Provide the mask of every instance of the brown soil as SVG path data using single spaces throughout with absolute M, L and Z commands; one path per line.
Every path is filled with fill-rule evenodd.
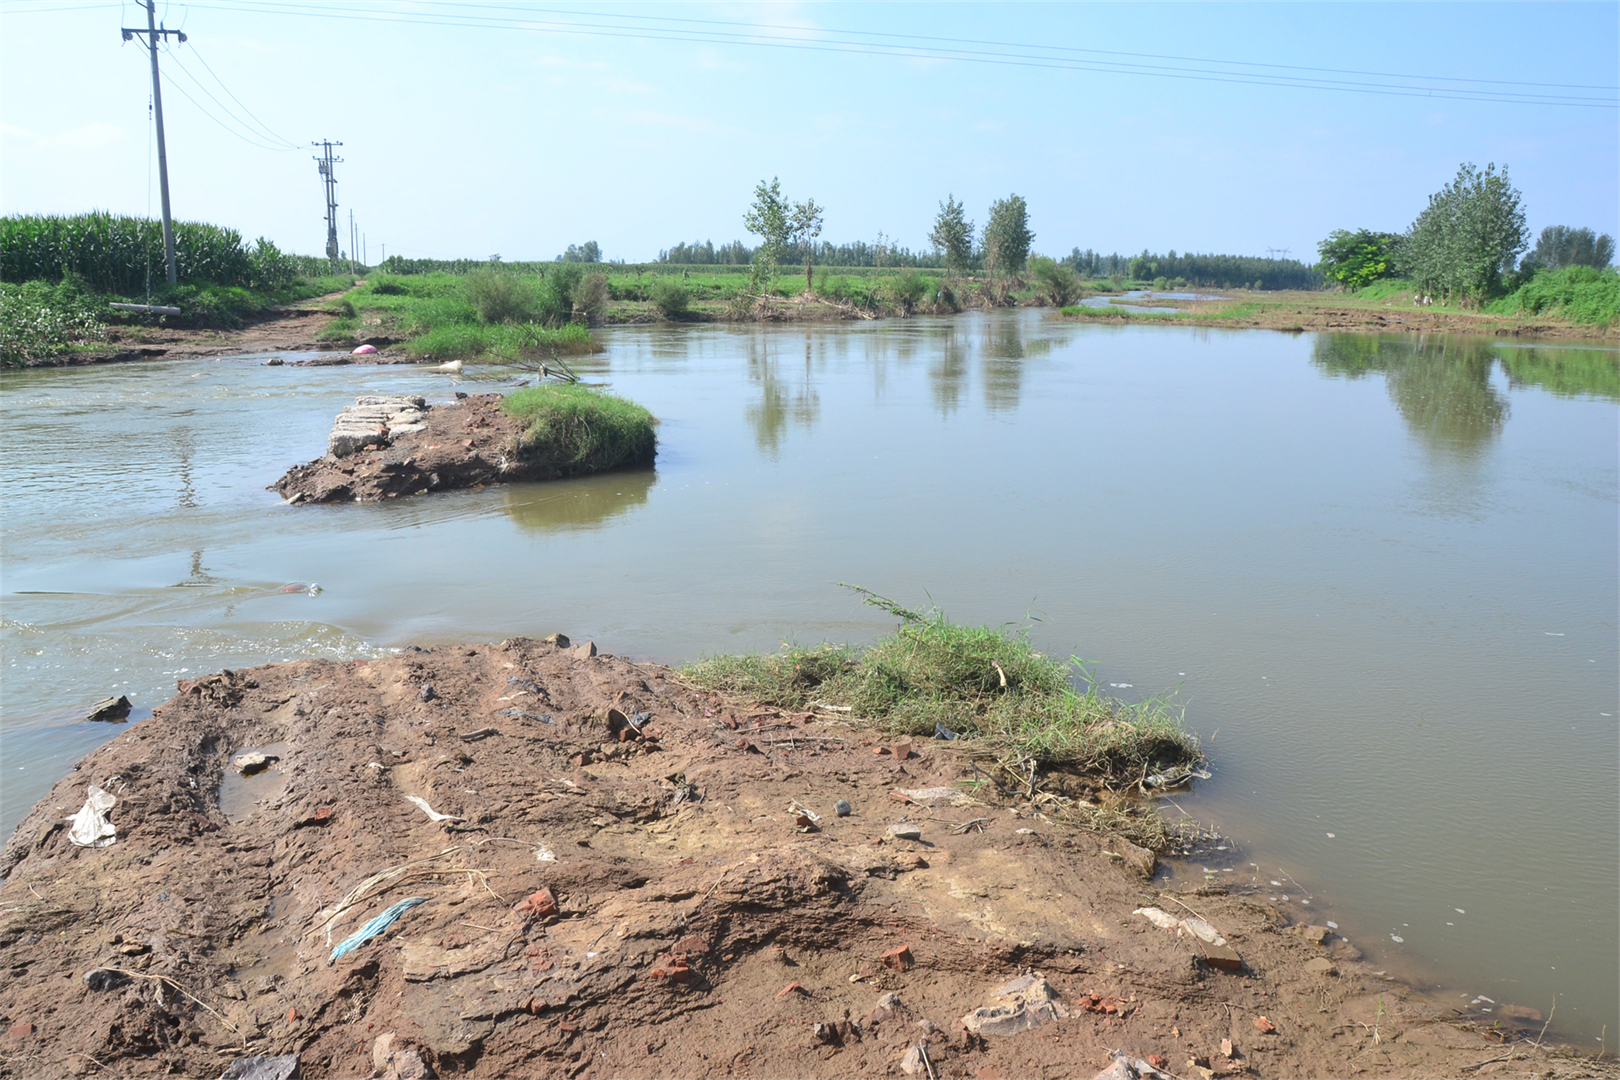
M 1235 890 L 1166 891 L 1141 849 L 1058 826 L 1029 805 L 982 792 L 969 801 L 905 802 L 893 792 L 954 785 L 964 773 L 956 748 L 929 741 L 905 750 L 833 721 L 746 706 L 689 690 L 668 670 L 533 640 L 406 651 L 380 662 L 297 661 L 181 682 L 179 696 L 82 761 L 23 822 L 0 858 L 0 941 L 8 974 L 0 991 L 3 1076 L 217 1076 L 234 1057 L 298 1053 L 304 1078 L 374 1076 L 373 1047 L 387 1034 L 443 1077 L 898 1076 L 905 1051 L 923 1038 L 939 1077 L 1090 1076 L 1110 1064 L 1110 1050 L 1165 1057 L 1174 1076 L 1612 1076 L 1588 1060 L 1489 1039 L 1439 1020 L 1403 988 L 1364 971 L 1347 941 L 1312 944 L 1288 928 L 1288 914 Z M 970 1038 L 958 1022 L 1009 978 L 1042 973 L 1070 1015 L 1016 1035 Z M 1212 968 L 1193 941 L 1131 914 L 1145 903 L 1206 918 L 1242 956 L 1242 970 Z M 116 843 L 97 850 L 70 845 L 65 823 L 94 783 L 115 795 Z M 332 947 L 394 903 L 425 898 L 373 941 L 331 964 Z M 249 747 L 278 755 L 268 770 L 244 779 L 229 763 Z M 902 818 L 921 827 L 918 842 L 888 836 Z M 451 817 L 435 823 L 408 795 Z M 623 726 L 644 711 L 643 737 Z
M 1132 314 L 1115 309 L 1080 308 L 1080 314 L 1064 317 L 1106 322 L 1155 321 L 1233 328 L 1261 328 L 1293 332 L 1316 331 L 1447 333 L 1508 337 L 1578 340 L 1614 340 L 1620 333 L 1616 325 L 1580 324 L 1550 320 L 1433 309 L 1406 304 L 1381 305 L 1334 302 L 1332 296 L 1318 293 L 1232 293 L 1231 298 L 1218 301 L 1192 301 L 1154 298 L 1140 302 L 1145 306 L 1164 306 L 1180 308 L 1179 315 Z
M 342 458 L 323 457 L 291 469 L 271 487 L 284 498 L 295 503 L 366 502 L 522 480 L 556 479 L 559 469 L 524 459 L 518 448 L 524 425 L 501 410 L 501 394 L 480 394 L 427 409 L 425 431 L 398 436 Z
M 301 306 L 276 307 L 245 321 L 241 329 L 230 330 L 159 326 L 109 326 L 107 347 L 52 357 L 41 366 L 61 366 L 158 358 L 183 359 L 280 351 L 308 351 L 331 347 L 318 341 L 318 335 L 335 316 L 329 312 Z

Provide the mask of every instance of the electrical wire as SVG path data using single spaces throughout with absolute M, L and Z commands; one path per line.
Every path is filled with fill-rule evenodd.
M 404 10 L 373 5 L 365 8 L 290 3 L 255 3 L 249 8 L 222 0 L 192 6 L 239 13 L 246 10 L 304 17 L 417 25 L 446 26 L 708 44 L 723 44 L 848 54 L 948 60 L 1009 66 L 1097 72 L 1267 86 L 1485 102 L 1603 108 L 1620 107 L 1615 98 L 1533 92 L 1528 90 L 1501 91 L 1465 86 L 1429 86 L 1363 82 L 1322 77 L 1083 59 L 1029 52 L 1000 52 L 989 49 L 950 49 L 841 40 L 830 35 L 813 42 L 754 32 L 739 34 L 714 30 L 688 31 L 671 28 L 630 27 L 600 23 L 469 15 L 464 12 L 469 5 L 453 4 L 454 15 L 420 11 L 435 4 L 428 0 Z M 1530 84 L 1420 76 L 1379 76 L 1445 82 L 1472 82 L 1519 86 L 1552 85 L 1562 89 L 1607 89 L 1583 84 Z M 1190 62 L 1344 74 L 1343 69 L 1320 69 L 1186 58 Z M 1092 52 L 1052 46 L 1048 51 Z M 1096 50 L 1097 55 L 1135 55 L 1150 57 L 1154 54 L 1115 54 Z M 619 18 L 653 18 L 642 16 L 612 16 Z M 1013 46 L 1026 50 L 1042 46 Z M 963 40 L 916 38 L 912 40 Z M 545 14 L 551 9 L 531 9 Z
M 268 145 L 241 133 L 218 118 L 193 97 L 184 87 L 172 77 L 167 69 L 162 69 L 160 73 L 162 78 L 172 88 L 188 99 L 202 113 L 223 129 L 242 141 L 261 149 L 274 152 L 290 152 L 287 148 Z
M 1608 90 L 1613 88 L 1600 85 L 1552 83 L 1423 75 L 1290 65 L 1134 52 L 1012 42 L 991 41 L 920 35 L 840 29 L 831 32 L 850 36 L 980 45 L 1071 53 L 1219 64 L 1232 66 L 1436 81 L 1558 88 Z M 757 24 L 740 22 L 643 15 L 628 16 L 611 13 L 584 12 L 565 9 L 528 8 L 517 5 L 480 4 L 447 4 L 440 0 L 418 0 L 420 6 L 467 7 L 498 10 L 533 11 L 552 14 L 641 20 L 653 22 L 675 22 L 722 26 L 742 26 L 763 29 L 803 32 L 804 28 L 777 24 Z
M 300 145 L 279 135 L 266 125 L 242 103 L 223 81 L 219 77 L 198 50 L 194 42 L 190 43 L 191 55 L 197 59 L 225 92 L 255 123 L 260 129 L 274 140 L 286 144 L 289 148 L 302 149 Z
M 803 35 L 805 28 L 775 24 L 594 12 L 500 4 L 449 3 L 444 0 L 417 0 L 407 8 L 389 8 L 379 4 L 361 9 L 331 5 L 218 0 L 186 6 L 225 11 L 415 25 L 444 26 L 704 44 L 714 44 L 975 63 L 1300 89 L 1494 103 L 1620 109 L 1615 87 L 1384 72 L 1008 42 L 854 30 L 818 31 L 816 41 L 784 37 L 778 30 Z M 621 21 L 612 23 L 472 15 L 469 10 L 505 11 Z M 17 14 L 108 8 L 114 4 L 90 4 L 73 7 L 11 8 Z M 1338 75 L 1409 80 L 1405 83 L 1373 83 L 1330 77 Z M 1605 97 L 1543 93 L 1538 90 L 1597 90 Z M 748 28 L 745 34 L 717 29 L 728 26 Z M 1487 86 L 1532 88 L 1490 91 Z M 1187 64 L 1218 65 L 1214 68 L 1176 66 Z M 686 31 L 673 23 L 705 28 Z M 1130 60 L 1104 60 L 1091 57 L 1135 58 Z
M 169 47 L 166 41 L 162 46 L 171 66 L 180 70 L 232 120 L 256 139 L 262 139 L 267 135 L 269 139 L 284 144 L 280 147 L 269 147 L 273 149 L 290 151 L 303 148 L 265 128 L 265 135 L 261 135 L 253 129 L 252 125 L 243 120 L 238 116 L 203 84 L 182 62 L 177 51 Z M 221 88 L 235 100 L 229 89 L 220 81 Z M 247 111 L 243 105 L 243 111 Z

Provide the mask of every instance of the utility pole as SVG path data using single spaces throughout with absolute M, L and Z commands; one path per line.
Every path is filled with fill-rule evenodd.
M 335 165 L 344 161 L 341 157 L 333 158 L 332 148 L 343 144 L 329 140 L 312 141 L 312 146 L 323 148 L 323 156 L 314 157 L 323 180 L 326 202 L 327 237 L 326 250 L 331 272 L 336 274 L 340 255 L 338 240 Z
M 175 35 L 181 44 L 188 38 L 182 31 L 171 31 L 157 26 L 155 15 L 155 0 L 145 0 L 144 6 L 148 15 L 148 27 L 144 30 L 137 28 L 121 28 L 122 39 L 127 42 L 134 39 L 136 35 L 144 34 L 149 47 L 152 82 L 152 93 L 160 176 L 161 203 L 167 279 L 171 285 L 177 282 L 176 258 L 166 159 L 166 151 L 160 83 L 158 53 L 158 42 L 170 35 Z
M 356 253 L 355 249 L 356 245 L 355 241 L 356 237 L 354 220 L 352 208 L 349 212 L 349 231 L 350 235 L 349 258 L 351 276 L 355 271 Z

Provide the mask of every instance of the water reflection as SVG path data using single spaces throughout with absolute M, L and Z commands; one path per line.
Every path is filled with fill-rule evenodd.
M 970 340 L 966 332 L 959 330 L 954 324 L 941 328 L 938 354 L 928 366 L 928 377 L 933 400 L 941 415 L 947 416 L 959 407 L 963 386 L 967 376 Z
M 1374 372 L 1384 373 L 1390 397 L 1413 433 L 1434 453 L 1459 461 L 1475 459 L 1500 434 L 1509 412 L 1508 404 L 1490 381 L 1496 350 L 1493 343 L 1468 339 L 1415 337 L 1382 337 L 1352 334 L 1321 334 L 1314 341 L 1312 363 L 1330 375 L 1359 379 Z
M 502 489 L 504 509 L 517 525 L 543 531 L 573 531 L 594 529 L 647 502 L 650 490 L 657 481 L 656 469 L 645 469 L 610 473 L 582 479 L 505 485 Z
M 1511 387 L 1536 386 L 1562 397 L 1586 396 L 1620 400 L 1620 364 L 1612 350 L 1589 348 L 1503 347 L 1498 356 Z
M 807 332 L 803 342 L 804 352 L 802 378 L 795 383 L 761 335 L 749 338 L 746 354 L 748 379 L 760 388 L 760 401 L 747 407 L 746 414 L 758 448 L 773 461 L 779 457 L 782 439 L 790 422 L 807 430 L 814 426 L 820 411 L 820 400 L 812 381 L 812 338 Z

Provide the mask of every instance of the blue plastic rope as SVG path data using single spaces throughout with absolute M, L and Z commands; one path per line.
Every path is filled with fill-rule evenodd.
M 392 906 L 365 924 L 361 929 L 339 944 L 332 952 L 329 963 L 334 962 L 344 955 L 365 944 L 385 931 L 406 911 L 425 902 L 426 898 L 418 897 L 404 900 Z

